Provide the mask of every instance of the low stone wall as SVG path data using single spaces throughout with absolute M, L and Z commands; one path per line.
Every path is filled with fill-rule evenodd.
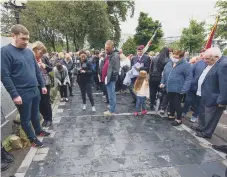
M 13 102 L 10 96 L 6 90 L 2 83 L 1 84 L 1 138 L 3 139 L 7 136 L 11 134 L 12 130 L 12 120 L 16 117 L 17 111 L 17 110 L 14 103 Z

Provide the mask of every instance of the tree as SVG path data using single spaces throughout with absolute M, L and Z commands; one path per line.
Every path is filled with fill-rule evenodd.
M 168 47 L 174 50 L 178 50 L 182 48 L 181 47 L 180 40 L 177 40 L 173 42 L 169 44 L 168 43 Z
M 116 46 L 118 46 L 120 40 L 121 34 L 120 24 L 121 20 L 122 22 L 126 21 L 126 19 L 128 12 L 131 12 L 130 16 L 131 18 L 134 16 L 135 2 L 131 0 L 127 1 L 106 1 L 108 7 L 107 8 L 107 12 L 109 15 L 109 19 L 112 25 L 112 39 L 115 43 Z
M 46 45 L 51 47 L 54 51 L 56 50 L 55 46 L 57 41 L 65 41 L 66 45 L 66 51 L 69 51 L 71 47 L 70 43 L 72 42 L 74 45 L 74 49 L 77 50 L 83 48 L 86 37 L 92 46 L 100 47 L 104 45 L 105 41 L 111 37 L 111 30 L 112 26 L 109 20 L 107 12 L 107 6 L 105 2 L 95 1 L 90 2 L 86 1 L 44 1 L 38 2 L 30 1 L 26 4 L 27 8 L 22 12 L 22 23 L 28 28 L 31 33 L 31 40 L 39 40 L 43 41 Z
M 62 41 L 68 52 L 72 47 L 71 43 L 75 44 L 73 49 L 77 50 L 83 48 L 86 39 L 92 48 L 101 48 L 107 39 L 113 39 L 117 45 L 120 38 L 120 21 L 125 21 L 130 8 L 134 13 L 134 2 L 130 1 L 27 1 L 26 5 L 26 9 L 21 12 L 21 24 L 27 27 L 30 33 L 31 42 L 38 40 L 44 42 L 48 49 L 56 51 L 56 47 L 61 48 Z M 1 25 L 2 31 L 8 31 L 14 23 L 13 13 L 5 11 L 4 18 Z
M 158 27 L 160 23 L 158 20 L 154 21 L 153 20 L 150 16 L 149 18 L 147 13 L 145 13 L 141 12 L 139 17 L 137 29 L 136 27 L 136 34 L 134 35 L 134 39 L 137 45 L 146 45 L 147 43 L 153 35 L 156 28 Z M 161 28 L 159 28 L 153 41 L 149 51 L 151 50 L 155 50 L 158 47 L 160 39 L 163 37 L 163 32 Z
M 134 54 L 136 51 L 136 44 L 133 38 L 129 37 L 125 43 L 123 44 L 122 48 L 123 52 L 125 55 Z
M 10 30 L 11 28 L 15 23 L 15 19 L 13 13 L 14 12 L 10 9 L 7 9 L 2 6 L 1 9 L 1 33 L 6 34 L 10 34 Z
M 57 41 L 57 37 L 59 33 L 54 27 L 55 17 L 49 12 L 53 11 L 53 2 L 49 1 L 40 1 L 42 2 L 34 1 L 28 1 L 26 4 L 26 9 L 22 11 L 21 16 L 21 24 L 27 27 L 30 32 L 31 40 L 32 41 L 40 40 L 41 41 L 45 43 L 48 48 L 50 48 L 51 47 L 55 52 L 56 50 L 55 45 Z
M 163 48 L 167 46 L 165 40 L 161 39 L 160 40 L 157 47 L 154 52 L 160 52 Z
M 223 51 L 223 55 L 227 56 L 227 49 L 226 47 Z
M 205 43 L 205 36 L 206 38 L 205 30 L 204 25 L 205 27 L 205 22 L 197 22 L 197 21 L 192 19 L 191 21 L 190 19 L 190 24 L 188 28 L 184 28 L 182 32 L 182 34 L 180 40 L 180 44 L 184 50 L 188 50 L 191 53 L 196 53 L 200 51 Z
M 217 38 L 219 36 L 223 39 L 227 39 L 227 9 L 226 11 L 227 7 L 227 1 L 222 0 L 218 0 L 220 1 L 217 1 L 216 6 L 218 13 L 220 16 L 220 18 L 216 34 Z

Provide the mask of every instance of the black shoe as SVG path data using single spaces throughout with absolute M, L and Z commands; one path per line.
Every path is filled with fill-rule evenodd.
M 38 136 L 43 136 L 41 137 L 48 136 L 50 135 L 50 133 L 42 130 L 38 133 L 35 134 Z
M 165 113 L 165 112 L 162 108 L 160 111 L 161 116 L 162 115 L 166 114 Z
M 221 146 L 216 145 L 212 145 L 212 148 L 216 150 L 227 154 L 227 145 L 219 145 Z
M 195 134 L 198 138 L 199 137 L 207 139 L 211 139 L 211 136 L 206 135 L 204 132 L 198 132 Z
M 155 110 L 154 106 L 150 106 L 150 110 L 152 111 L 156 111 Z
M 6 151 L 4 148 L 2 148 L 1 153 L 1 160 L 7 162 L 5 163 L 10 163 L 14 161 L 14 156 Z
M 47 121 L 45 119 L 42 124 L 42 127 L 46 127 Z
M 33 147 L 37 147 L 40 148 L 44 146 L 42 142 L 40 142 L 37 138 L 34 138 L 30 139 L 30 141 Z
M 171 121 L 175 121 L 175 116 L 170 116 L 166 117 L 166 120 Z
M 199 127 L 191 126 L 191 129 L 199 132 L 203 132 L 202 131 Z
M 182 124 L 182 121 L 179 122 L 175 121 L 170 124 L 173 126 L 178 126 Z
M 52 125 L 52 121 L 47 121 L 46 126 L 47 127 L 53 126 Z
M 9 167 L 9 163 L 8 163 L 3 160 L 1 160 L 1 172 L 7 170 Z
M 70 93 L 70 96 L 74 96 L 74 94 L 72 93 Z

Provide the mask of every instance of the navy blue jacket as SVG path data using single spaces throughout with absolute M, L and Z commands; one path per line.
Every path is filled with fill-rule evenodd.
M 179 93 L 183 94 L 189 91 L 190 89 L 192 78 L 192 68 L 190 64 L 184 59 L 182 59 L 174 68 L 173 66 L 173 62 L 171 61 L 167 63 L 164 69 L 163 76 L 161 82 L 161 83 L 165 85 L 167 92 Z
M 203 71 L 206 67 L 208 65 L 203 61 L 205 60 L 201 60 L 199 61 L 193 65 L 192 72 L 193 77 L 190 90 L 191 91 L 195 93 L 197 92 L 198 86 L 198 82 L 199 78 Z
M 210 70 L 207 74 L 203 82 L 201 89 L 201 100 L 205 106 L 209 107 L 211 106 L 215 106 L 219 104 L 223 105 L 227 105 L 227 57 L 223 56 L 215 63 L 215 64 Z
M 141 70 L 144 70 L 148 72 L 146 73 L 149 73 L 150 61 L 150 57 L 149 56 L 144 54 L 140 60 L 139 63 L 143 63 L 145 65 L 139 69 Z M 131 66 L 134 66 L 138 61 L 138 56 L 134 56 L 131 61 Z
M 20 49 L 15 47 L 11 44 L 8 45 L 1 48 L 1 80 L 7 91 L 8 91 L 12 98 L 14 98 L 18 96 L 20 96 L 20 91 L 23 91 L 24 89 L 28 89 L 32 87 L 37 87 L 39 84 L 42 88 L 46 86 L 45 85 L 40 70 L 33 53 L 30 49 L 26 48 L 24 49 Z

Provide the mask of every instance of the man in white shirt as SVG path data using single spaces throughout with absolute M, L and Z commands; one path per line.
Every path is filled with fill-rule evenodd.
M 199 118 L 199 125 L 196 129 L 197 131 L 196 136 L 210 139 L 216 127 L 227 104 L 227 57 L 222 56 L 221 52 L 219 48 L 211 48 L 206 50 L 204 54 L 204 60 L 208 66 L 205 68 L 198 81 L 197 95 L 202 97 L 201 98 Z

